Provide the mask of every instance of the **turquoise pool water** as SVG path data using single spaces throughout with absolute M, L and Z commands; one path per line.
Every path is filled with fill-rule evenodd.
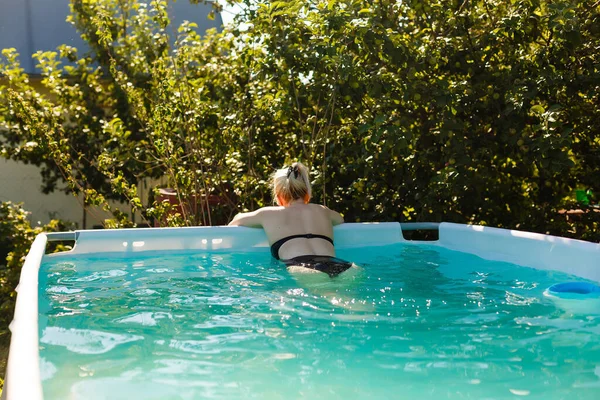
M 357 262 L 363 268 L 349 278 L 331 280 L 310 274 L 292 275 L 266 253 L 204 254 L 157 253 L 126 258 L 96 256 L 46 259 L 40 271 L 40 355 L 45 399 L 189 399 L 210 398 L 233 399 L 514 399 L 600 399 L 600 317 L 592 315 L 569 315 L 543 296 L 543 290 L 555 283 L 576 279 L 567 275 L 483 260 L 477 257 L 426 245 L 399 244 L 388 246 L 339 251 L 338 256 Z

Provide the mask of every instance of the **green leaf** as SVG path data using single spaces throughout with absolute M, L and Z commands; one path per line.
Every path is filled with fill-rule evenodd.
M 530 110 L 532 113 L 540 115 L 544 114 L 545 110 L 545 109 L 543 106 L 539 105 L 535 105 L 531 107 Z
M 381 124 L 383 124 L 386 120 L 386 116 L 381 114 L 380 114 L 376 116 L 374 120 L 374 123 L 378 125 Z

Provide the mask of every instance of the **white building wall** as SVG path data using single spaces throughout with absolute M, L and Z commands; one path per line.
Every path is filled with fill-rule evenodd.
M 77 197 L 71 194 L 66 194 L 62 191 L 57 190 L 47 195 L 42 193 L 42 178 L 38 167 L 11 160 L 0 158 L 0 202 L 10 201 L 14 203 L 23 203 L 23 208 L 30 213 L 30 220 L 33 225 L 44 224 L 55 218 L 75 223 L 77 229 L 89 229 L 103 224 L 106 219 L 111 219 L 112 215 L 99 207 L 87 207 L 84 226 L 84 210 L 82 196 Z M 143 182 L 139 185 L 138 193 L 145 205 L 148 200 L 152 187 L 166 185 L 166 179 Z M 130 208 L 127 204 L 111 201 L 109 206 L 118 208 L 124 212 L 130 213 Z M 139 213 L 133 216 L 136 223 L 142 223 Z
M 42 178 L 38 167 L 0 158 L 0 201 L 10 201 L 16 203 L 24 203 L 23 208 L 31 213 L 30 218 L 34 225 L 38 223 L 45 224 L 55 217 L 77 223 L 79 228 L 83 228 L 83 209 L 79 201 L 75 196 L 56 191 L 45 196 L 41 191 L 42 183 Z M 89 227 L 100 222 L 90 220 Z

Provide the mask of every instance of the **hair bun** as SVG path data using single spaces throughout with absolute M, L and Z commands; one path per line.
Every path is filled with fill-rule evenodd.
M 308 173 L 308 168 L 300 162 L 293 162 L 291 166 L 278 169 L 272 176 L 272 185 L 273 197 L 280 205 L 284 205 L 296 199 L 304 199 L 305 203 L 309 202 L 311 195 L 311 186 Z M 294 179 L 291 180 L 292 174 Z
M 291 174 L 294 173 L 294 177 L 297 179 L 299 175 L 299 170 L 298 165 L 293 165 L 295 166 L 290 166 L 288 169 L 287 178 L 289 179 Z

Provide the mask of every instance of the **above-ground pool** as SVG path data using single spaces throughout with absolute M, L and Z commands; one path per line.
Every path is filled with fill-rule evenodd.
M 35 290 L 35 337 L 24 343 L 11 343 L 7 390 L 9 398 L 82 399 L 197 399 L 201 398 L 314 399 L 506 399 L 522 397 L 540 399 L 600 399 L 600 294 L 592 295 L 600 278 L 600 245 L 549 236 L 473 226 L 441 224 L 437 242 L 404 241 L 399 224 L 346 224 L 335 228 L 337 255 L 361 266 L 334 279 L 322 274 L 294 274 L 270 257 L 263 231 L 230 227 L 79 232 L 74 251 L 45 256 L 32 268 L 26 264 L 20 286 L 28 286 L 26 272 L 40 273 Z M 17 363 L 30 356 L 40 365 L 37 373 L 29 374 L 29 387 L 23 387 Z M 20 288 L 12 338 L 19 328 L 33 330 L 27 315 L 18 314 L 30 297 L 23 299 Z M 556 302 L 556 290 L 573 287 L 565 282 L 577 282 L 576 289 L 591 288 L 581 299 L 578 292 Z

